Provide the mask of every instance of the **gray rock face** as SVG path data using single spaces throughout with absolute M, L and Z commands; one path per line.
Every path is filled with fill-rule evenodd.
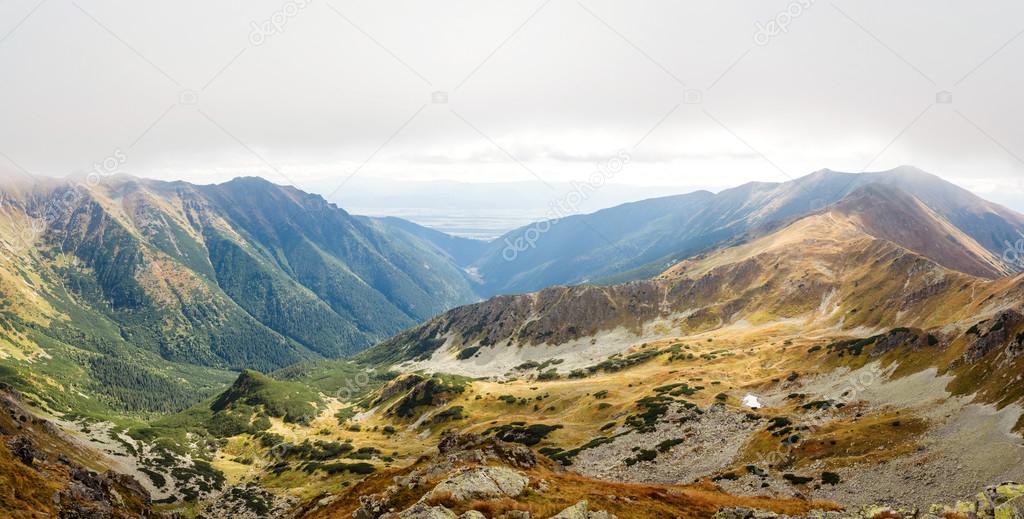
M 605 511 L 590 511 L 587 500 L 583 500 L 551 517 L 550 519 L 617 519 L 615 516 Z
M 588 505 L 587 501 L 580 501 L 574 505 L 560 512 L 550 519 L 588 519 Z
M 381 516 L 380 519 L 458 519 L 455 513 L 448 509 L 442 506 L 430 506 L 420 502 L 398 513 L 389 513 Z
M 359 496 L 361 506 L 353 513 L 353 519 L 376 519 L 386 513 L 391 506 L 395 496 L 399 491 L 399 487 L 395 485 L 391 485 L 383 492 L 378 494 Z
M 505 497 L 514 498 L 522 494 L 529 483 L 529 479 L 518 472 L 504 467 L 475 467 L 463 470 L 439 483 L 433 490 L 424 496 L 426 500 L 450 495 L 452 499 L 461 502 L 476 499 L 489 499 Z

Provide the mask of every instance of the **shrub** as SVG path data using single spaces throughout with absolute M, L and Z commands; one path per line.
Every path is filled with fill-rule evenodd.
M 325 464 L 321 466 L 324 471 L 331 475 L 337 474 L 341 472 L 348 472 L 359 475 L 368 475 L 374 473 L 376 469 L 372 464 L 362 462 L 358 463 L 339 463 Z
M 488 429 L 484 434 L 494 433 L 495 437 L 503 441 L 523 444 L 528 446 L 532 446 L 537 444 L 545 438 L 550 433 L 563 427 L 562 425 L 536 424 L 525 426 L 520 422 Z
M 457 360 L 465 360 L 470 358 L 474 356 L 480 349 L 479 345 L 474 347 L 470 347 L 462 350 L 457 354 Z
M 623 462 L 628 466 L 631 466 L 637 463 L 645 461 L 653 461 L 657 456 L 657 452 L 653 450 L 641 449 L 634 457 L 628 458 Z
M 788 473 L 783 475 L 783 479 L 794 485 L 802 485 L 811 482 L 814 478 L 795 475 L 795 474 Z
M 675 439 L 671 439 L 660 442 L 656 447 L 657 452 L 665 453 L 669 451 L 673 446 L 683 443 L 686 440 L 682 438 L 677 438 Z
M 557 369 L 553 368 L 543 372 L 538 375 L 537 379 L 542 381 L 555 380 L 559 378 L 558 374 Z
M 436 424 L 448 421 L 460 420 L 464 418 L 462 406 L 453 406 L 439 413 L 432 418 L 432 422 Z

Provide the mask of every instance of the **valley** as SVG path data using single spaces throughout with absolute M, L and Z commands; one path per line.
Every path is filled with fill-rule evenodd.
M 19 461 L 0 448 L 8 473 L 28 479 L 50 470 L 58 494 L 86 483 L 58 462 L 58 452 L 78 453 L 98 475 L 111 468 L 137 482 L 121 509 L 106 492 L 122 480 L 76 496 L 136 518 L 137 510 L 194 517 L 516 518 L 807 517 L 1016 517 L 1023 512 L 1024 475 L 1024 279 L 1001 254 L 1002 241 L 1024 238 L 1024 218 L 921 171 L 904 168 L 861 176 L 822 171 L 784 184 L 759 184 L 622 206 L 561 222 L 523 257 L 498 266 L 487 259 L 499 242 L 479 244 L 401 222 L 352 216 L 334 207 L 317 214 L 315 196 L 249 179 L 214 187 L 121 182 L 89 197 L 39 236 L 24 261 L 3 260 L 0 281 L 5 303 L 1 368 L 10 421 L 0 431 L 10 453 L 40 447 L 40 465 Z M 591 243 L 581 225 L 599 225 L 602 217 L 622 228 L 600 227 L 629 253 L 617 257 Z M 38 496 L 33 506 L 8 493 L 0 501 L 5 513 L 35 506 L 56 516 L 72 506 Z M 28 225 L 36 195 L 26 192 L 4 225 Z

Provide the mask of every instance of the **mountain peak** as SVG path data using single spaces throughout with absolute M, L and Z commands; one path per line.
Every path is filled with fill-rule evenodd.
M 260 176 L 238 176 L 217 185 L 245 185 L 243 184 L 258 185 L 275 186 L 282 187 Z
M 915 166 L 904 164 L 883 172 L 885 173 L 907 175 L 921 175 L 930 177 L 939 178 L 935 175 L 927 172 Z
M 996 256 L 968 235 L 912 195 L 896 186 L 879 183 L 870 183 L 858 187 L 834 206 L 833 210 L 852 218 L 867 232 L 873 236 L 887 240 L 928 258 L 945 267 L 976 276 L 987 278 L 995 278 L 1008 274 L 1008 269 Z

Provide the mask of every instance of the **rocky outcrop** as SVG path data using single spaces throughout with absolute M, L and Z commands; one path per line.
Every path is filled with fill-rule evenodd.
M 530 480 L 515 469 L 527 469 L 538 465 L 536 455 L 528 448 L 522 445 L 512 444 L 474 434 L 446 433 L 440 441 L 437 454 L 419 468 L 405 475 L 395 477 L 392 484 L 382 492 L 360 496 L 360 506 L 352 515 L 353 519 L 368 519 L 418 517 L 448 517 L 444 512 L 453 513 L 442 506 L 431 506 L 427 503 L 442 501 L 465 502 L 471 500 L 521 496 Z M 423 488 L 425 494 L 412 506 L 402 505 L 402 493 Z M 408 506 L 396 515 L 392 510 L 402 506 Z M 464 519 L 473 519 L 473 515 L 464 515 Z
M 11 455 L 0 457 L 0 472 L 23 484 L 0 500 L 0 517 L 20 517 L 19 513 L 29 508 L 41 517 L 58 517 L 64 519 L 115 519 L 166 516 L 152 511 L 150 495 L 142 485 L 132 477 L 110 471 L 98 472 L 89 469 L 74 461 L 89 457 L 97 462 L 102 459 L 99 454 L 83 451 L 83 447 L 73 444 L 55 424 L 29 413 L 20 395 L 8 386 L 0 386 L 0 449 L 7 449 Z
M 455 513 L 443 506 L 429 506 L 421 502 L 407 509 L 397 513 L 390 513 L 382 515 L 379 519 L 457 519 L 458 517 Z
M 459 502 L 464 502 L 477 499 L 490 499 L 506 497 L 513 498 L 520 496 L 529 484 L 529 479 L 517 471 L 503 467 L 475 467 L 463 469 L 435 486 L 433 490 L 424 495 L 423 499 L 428 501 L 444 497 Z
M 35 449 L 31 440 L 25 436 L 17 436 L 8 441 L 8 446 L 12 454 L 23 463 L 32 467 L 36 459 L 46 460 L 45 454 Z
M 1004 310 L 996 315 L 993 319 L 979 324 L 983 324 L 988 326 L 975 325 L 968 332 L 968 336 L 975 336 L 974 340 L 963 355 L 963 361 L 968 364 L 972 364 L 978 362 L 990 352 L 1010 342 L 1011 335 L 1024 321 L 1024 317 L 1019 312 L 1012 310 Z
M 448 433 L 443 436 L 438 445 L 439 453 L 450 462 L 468 459 L 487 460 L 495 460 L 508 465 L 519 468 L 531 468 L 537 465 L 537 458 L 533 451 L 524 445 L 505 442 L 475 434 L 464 434 Z

